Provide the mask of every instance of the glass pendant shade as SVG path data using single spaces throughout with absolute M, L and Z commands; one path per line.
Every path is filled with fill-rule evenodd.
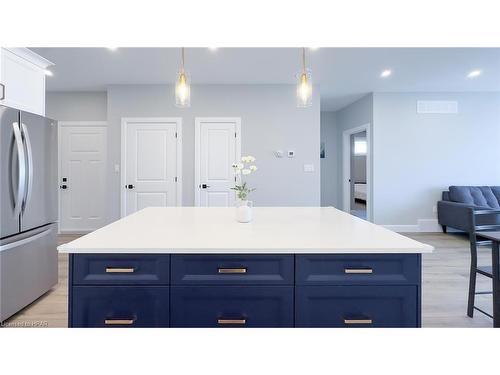
M 183 69 L 179 72 L 175 87 L 175 104 L 177 107 L 184 108 L 190 107 L 190 79 L 189 74 Z
M 297 74 L 297 108 L 304 108 L 312 106 L 312 78 L 311 73 L 309 69 L 305 69 Z

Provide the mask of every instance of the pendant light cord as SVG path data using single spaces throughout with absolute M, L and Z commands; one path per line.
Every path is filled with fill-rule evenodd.
M 302 48 L 302 66 L 303 72 L 304 74 L 306 70 L 305 55 L 305 48 Z
M 182 47 L 181 52 L 181 67 L 183 74 L 184 72 L 184 63 L 185 59 L 184 54 L 184 47 Z

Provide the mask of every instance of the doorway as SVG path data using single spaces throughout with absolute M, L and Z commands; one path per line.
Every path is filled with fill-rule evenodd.
M 370 126 L 367 124 L 362 126 L 344 131 L 343 136 L 343 210 L 353 215 L 365 220 L 371 220 L 371 179 L 370 156 Z
M 180 118 L 123 118 L 122 122 L 121 195 L 121 216 L 124 217 L 144 208 L 154 206 L 159 207 L 182 206 L 182 162 L 181 157 L 182 145 L 181 141 L 182 137 L 181 127 L 182 123 Z
M 70 121 L 72 122 L 63 121 L 59 123 L 59 229 L 60 233 L 86 233 L 98 229 L 106 224 L 106 206 L 105 202 L 106 186 L 106 172 L 107 154 L 106 150 L 107 128 L 106 122 Z
M 195 206 L 208 207 L 225 207 L 234 206 L 235 202 L 235 192 L 231 189 L 235 184 L 236 180 L 236 176 L 231 165 L 241 159 L 241 118 L 195 118 Z

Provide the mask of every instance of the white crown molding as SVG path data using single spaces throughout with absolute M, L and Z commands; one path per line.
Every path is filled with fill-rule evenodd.
M 46 69 L 47 67 L 55 65 L 54 63 L 46 59 L 27 48 L 23 47 L 2 47 L 5 49 L 19 57 L 24 59 L 34 64 L 42 69 Z

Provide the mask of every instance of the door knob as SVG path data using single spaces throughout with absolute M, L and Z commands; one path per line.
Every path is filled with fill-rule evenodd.
M 206 189 L 210 187 L 209 185 L 205 184 L 201 184 L 201 186 L 199 186 L 203 189 Z
M 129 189 L 133 189 L 136 187 L 134 185 L 130 184 L 124 186 L 126 187 L 124 188 Z
M 59 187 L 62 189 L 66 189 L 69 187 L 65 184 L 64 184 Z

